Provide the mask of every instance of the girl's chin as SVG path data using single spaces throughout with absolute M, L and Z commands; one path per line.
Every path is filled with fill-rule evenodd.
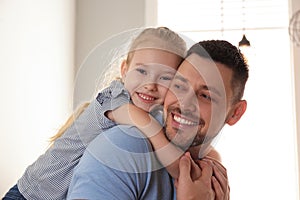
M 150 104 L 146 104 L 142 102 L 133 102 L 134 104 L 135 105 L 141 109 L 147 112 L 149 112 L 150 108 L 151 108 L 151 104 L 149 105 Z
M 152 107 L 157 105 L 157 104 L 153 102 L 149 103 L 148 102 L 140 101 L 139 99 L 135 99 L 135 101 L 133 98 L 133 101 L 134 105 L 135 105 L 145 111 L 149 112 L 151 108 L 154 108 Z

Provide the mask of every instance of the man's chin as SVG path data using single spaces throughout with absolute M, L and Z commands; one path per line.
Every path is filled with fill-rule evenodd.
M 194 139 L 189 141 L 182 139 L 181 139 L 177 137 L 177 138 L 172 139 L 171 142 L 175 145 L 180 148 L 184 151 L 188 150 L 187 149 L 196 147 L 201 146 L 205 146 L 210 144 L 212 140 L 212 138 L 201 137 L 193 138 Z M 183 142 L 184 141 L 186 142 Z
M 193 141 L 194 140 L 190 140 L 188 142 L 186 138 L 182 138 L 181 135 L 186 134 L 179 130 L 172 127 L 169 127 L 167 126 L 164 131 L 166 136 L 169 141 L 175 145 L 180 148 L 184 151 L 186 150 L 192 145 Z
M 185 139 L 183 139 L 179 137 L 176 137 L 172 139 L 171 142 L 175 145 L 180 148 L 184 151 L 185 151 L 192 146 L 193 142 L 193 140 L 188 141 Z

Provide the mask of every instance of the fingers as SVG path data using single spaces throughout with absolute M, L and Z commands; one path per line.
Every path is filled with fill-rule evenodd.
M 183 155 L 180 160 L 179 165 L 180 172 L 179 175 L 178 181 L 176 184 L 177 186 L 176 190 L 176 194 L 177 200 L 184 200 L 189 199 L 193 200 L 200 199 L 215 200 L 215 193 L 213 190 L 211 180 L 212 171 L 213 171 L 211 166 L 209 166 L 209 164 L 204 161 L 201 163 L 202 167 L 202 176 L 200 176 L 197 180 L 193 181 L 192 181 L 190 176 L 192 163 L 191 164 L 191 159 L 187 155 Z M 203 173 L 208 173 L 211 174 L 207 176 Z
M 190 173 L 191 171 L 191 162 L 190 158 L 186 155 L 184 155 L 180 158 L 179 167 L 179 180 L 184 181 L 188 180 L 191 181 Z
M 189 153 L 185 153 L 185 155 L 189 156 L 191 164 L 191 170 L 190 175 L 192 180 L 194 181 L 198 179 L 202 174 L 201 170 L 194 160 L 191 157 Z
M 213 169 L 214 177 L 219 183 L 221 187 L 225 194 L 227 192 L 228 188 L 228 182 L 227 173 L 223 174 L 225 173 L 220 170 L 219 169 L 217 166 L 214 166 Z
M 214 198 L 217 200 L 228 200 L 229 198 L 230 190 L 228 182 L 227 173 L 226 169 L 222 164 L 211 159 L 204 158 L 201 162 L 198 162 L 200 165 L 202 169 L 202 174 L 205 174 L 206 176 L 206 180 L 210 175 L 211 179 L 211 184 L 215 193 L 216 197 Z M 211 172 L 210 170 L 211 168 Z
M 224 192 L 218 181 L 215 177 L 212 177 L 212 184 L 215 195 L 215 200 L 229 200 L 230 198 L 230 192 L 229 187 L 228 185 L 228 189 L 225 191 Z
M 206 156 L 206 158 L 205 156 L 203 160 L 209 160 L 213 162 L 214 164 L 214 165 L 218 166 L 218 168 L 226 174 L 227 172 L 226 173 L 226 168 L 217 160 L 211 157 Z
M 214 173 L 217 173 L 223 176 L 226 180 L 228 179 L 227 175 L 227 171 L 225 167 L 219 162 L 213 159 L 207 157 L 202 160 L 204 160 L 210 162 L 213 167 L 214 165 Z
M 205 158 L 201 160 L 193 161 L 192 162 L 191 158 L 189 154 L 184 154 L 180 160 L 179 166 L 180 172 L 178 181 L 175 185 L 182 185 L 178 187 L 185 188 L 189 188 L 193 185 L 198 185 L 197 188 L 203 188 L 201 192 L 205 191 L 215 200 L 229 200 L 230 190 L 228 183 L 227 172 L 225 167 L 221 163 L 209 158 Z M 199 177 L 194 179 L 193 177 L 193 173 L 200 173 Z M 198 169 L 201 172 L 197 172 Z M 199 166 L 198 168 L 197 163 Z
M 211 162 L 209 161 L 203 160 L 199 160 L 198 162 L 200 166 L 202 171 L 201 173 L 202 173 L 201 177 L 206 180 L 210 180 L 212 175 L 213 175 L 213 166 Z
M 217 179 L 213 176 L 212 177 L 212 184 L 215 194 L 215 200 L 224 200 L 224 192 L 222 188 Z

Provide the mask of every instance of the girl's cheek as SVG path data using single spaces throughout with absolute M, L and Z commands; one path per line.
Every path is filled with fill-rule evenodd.
M 167 88 L 163 87 L 161 89 L 161 94 L 163 99 L 166 97 L 168 90 Z
M 134 90 L 138 87 L 138 84 L 136 80 L 134 79 L 132 79 L 126 78 L 124 85 L 126 89 L 130 92 Z
M 164 102 L 165 105 L 170 105 L 176 101 L 176 99 L 172 92 L 168 91 L 167 91 Z

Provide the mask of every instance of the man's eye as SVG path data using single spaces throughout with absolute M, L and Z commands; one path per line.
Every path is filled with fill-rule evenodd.
M 144 75 L 148 75 L 147 74 L 146 70 L 139 68 L 138 68 L 135 70 Z
M 206 99 L 211 100 L 211 97 L 209 95 L 203 94 L 202 96 Z
M 182 85 L 178 84 L 173 84 L 173 88 L 177 90 L 182 90 L 180 91 L 184 90 L 184 87 Z
M 174 84 L 173 87 L 177 89 L 180 89 L 182 87 L 180 85 L 176 84 Z
M 212 100 L 211 96 L 203 93 L 202 92 L 199 96 L 202 98 L 203 98 L 208 101 L 212 101 Z

